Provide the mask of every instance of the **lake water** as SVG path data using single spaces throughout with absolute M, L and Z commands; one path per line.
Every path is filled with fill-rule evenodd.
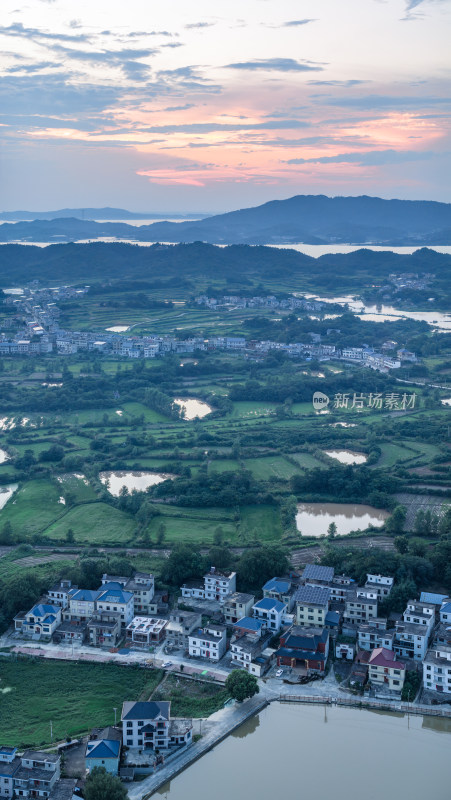
M 442 399 L 441 402 L 444 405 L 451 406 L 451 398 L 445 398 L 447 399 Z
M 108 482 L 108 490 L 114 496 L 119 496 L 123 485 L 131 492 L 134 490 L 141 491 L 145 491 L 148 487 L 153 486 L 168 479 L 173 479 L 173 475 L 162 473 L 128 471 L 118 471 L 114 472 L 100 472 L 99 477 L 104 486 Z
M 18 488 L 18 484 L 13 484 L 5 486 L 0 486 L 0 510 L 3 509 L 6 504 L 11 497 Z
M 338 535 L 346 535 L 359 529 L 364 530 L 370 525 L 377 527 L 382 526 L 389 515 L 386 511 L 362 504 L 322 503 L 303 503 L 298 505 L 298 512 L 296 516 L 297 529 L 305 536 L 319 537 L 327 534 L 327 530 L 330 523 L 335 522 Z
M 107 328 L 106 331 L 116 333 L 122 333 L 128 331 L 130 326 L 126 325 L 118 325 Z
M 202 418 L 211 413 L 212 409 L 207 403 L 194 398 L 189 398 L 185 399 L 181 398 L 175 398 L 174 403 L 185 410 L 185 420 L 192 420 L 196 418 Z
M 366 455 L 362 453 L 357 453 L 350 450 L 327 450 L 329 451 L 324 451 L 328 456 L 337 460 L 343 464 L 361 464 L 366 463 L 367 459 Z
M 335 303 L 343 306 L 347 306 L 363 320 L 380 322 L 394 320 L 401 318 L 407 318 L 419 321 L 424 321 L 433 327 L 443 331 L 451 331 L 451 314 L 434 311 L 408 311 L 384 304 L 377 305 L 373 304 L 367 304 L 351 295 L 333 297 L 327 297 L 309 294 L 295 293 L 299 297 L 304 296 L 309 299 L 313 299 L 327 303 Z
M 223 742 L 155 793 L 171 800 L 217 800 L 244 799 L 273 800 L 279 797 L 344 800 L 424 800 L 450 800 L 450 775 L 451 721 L 432 717 L 410 716 L 344 708 L 272 703 L 269 707 L 243 725 Z
M 6 451 L 2 449 L 0 449 L 0 464 L 1 464 L 8 460 L 10 457 Z

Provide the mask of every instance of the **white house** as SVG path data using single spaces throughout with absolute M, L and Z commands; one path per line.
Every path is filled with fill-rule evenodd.
M 433 630 L 435 623 L 435 606 L 431 603 L 427 603 L 411 600 L 409 600 L 406 608 L 403 614 L 403 621 L 426 626 L 429 632 Z
M 440 620 L 441 622 L 451 624 L 451 602 L 444 602 L 440 609 Z
M 24 615 L 19 614 L 14 618 L 15 626 L 15 630 L 20 632 L 33 638 L 50 638 L 56 629 L 61 623 L 61 608 L 58 606 L 40 603 L 33 607 L 29 612 Z
M 383 576 L 379 574 L 367 574 L 367 580 L 365 585 L 365 589 L 376 590 L 379 598 L 380 599 L 387 597 L 390 593 L 394 583 L 394 578 L 390 576 Z
M 451 647 L 444 645 L 436 645 L 428 651 L 423 663 L 423 684 L 424 688 L 447 694 L 451 694 Z
M 154 751 L 159 750 L 168 750 L 192 743 L 192 719 L 170 718 L 170 702 L 160 701 L 135 702 L 127 701 L 123 704 L 121 716 L 123 736 L 123 744 L 130 748 L 137 748 Z
M 205 599 L 223 601 L 229 595 L 236 592 L 236 573 L 227 571 L 222 572 L 215 569 L 215 567 L 211 567 L 210 572 L 204 576 Z
M 393 649 L 398 656 L 409 658 L 419 661 L 423 660 L 427 651 L 430 634 L 430 628 L 422 624 L 416 624 L 412 622 L 397 621 L 396 624 L 393 645 Z
M 127 626 L 132 620 L 134 616 L 134 597 L 133 593 L 123 590 L 121 585 L 117 583 L 109 583 L 104 585 L 100 591 L 96 600 L 96 610 L 101 611 L 113 611 L 120 614 L 121 622 L 123 628 Z
M 225 653 L 227 641 L 226 627 L 222 625 L 211 624 L 194 632 L 188 636 L 188 647 L 189 655 L 193 657 L 206 658 L 212 661 L 219 661 Z
M 273 598 L 265 597 L 253 605 L 253 616 L 258 620 L 262 622 L 267 629 L 275 633 L 279 631 L 282 625 L 282 619 L 287 610 L 286 604 Z

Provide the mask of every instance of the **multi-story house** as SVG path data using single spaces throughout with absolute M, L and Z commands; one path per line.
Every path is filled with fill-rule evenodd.
M 118 643 L 121 637 L 121 632 L 122 628 L 120 614 L 113 611 L 95 611 L 86 626 L 89 644 L 100 647 L 108 648 L 115 647 Z
M 406 622 L 425 626 L 431 633 L 435 625 L 435 605 L 431 603 L 427 603 L 413 600 L 409 600 L 406 608 L 403 614 L 403 620 Z
M 313 627 L 293 626 L 280 637 L 280 646 L 276 653 L 277 662 L 279 666 L 288 666 L 305 668 L 308 674 L 324 674 L 329 651 L 329 631 L 325 628 Z
M 284 604 L 288 612 L 291 612 L 294 604 L 294 599 L 295 587 L 291 580 L 287 579 L 274 577 L 268 581 L 263 587 L 263 596 L 264 598 L 277 600 Z
M 274 633 L 278 632 L 282 625 L 282 619 L 287 609 L 286 604 L 278 600 L 265 597 L 253 605 L 253 616 L 257 619 L 262 622 L 264 627 Z
M 56 629 L 61 622 L 61 607 L 47 604 L 39 603 L 33 607 L 30 611 L 25 614 L 19 614 L 14 617 L 15 630 L 20 632 L 26 636 L 38 639 L 50 639 Z
M 183 584 L 181 588 L 182 597 L 204 600 L 214 600 L 223 603 L 229 595 L 236 592 L 236 573 L 228 571 L 221 572 L 212 566 L 210 570 L 203 578 L 203 585 L 199 582 L 195 581 Z
M 440 622 L 447 624 L 451 624 L 451 602 L 445 602 L 441 605 L 440 612 Z
M 253 636 L 242 636 L 231 642 L 231 665 L 246 670 L 257 677 L 261 677 L 267 670 L 270 666 L 274 658 L 275 651 L 268 647 L 268 643 L 271 638 L 270 634 L 263 637 L 257 638 Z
M 255 602 L 255 597 L 251 594 L 235 592 L 225 600 L 223 611 L 226 624 L 231 625 L 235 624 L 238 620 L 251 614 L 252 608 Z
M 68 607 L 69 603 L 69 598 L 78 590 L 78 586 L 73 585 L 70 580 L 61 580 L 60 582 L 55 584 L 47 593 L 47 598 L 49 603 L 56 606 L 59 606 L 64 609 Z
M 134 614 L 134 595 L 130 592 L 124 590 L 120 584 L 116 583 L 107 583 L 102 586 L 96 599 L 95 610 L 101 612 L 117 612 L 120 616 L 122 628 L 126 628 L 128 624 L 132 621 Z
M 367 623 L 364 623 L 359 626 L 357 640 L 359 650 L 370 651 L 379 648 L 384 648 L 391 651 L 393 648 L 394 632 L 375 627 L 374 628 L 373 621 L 371 624 Z
M 369 679 L 371 683 L 376 686 L 382 686 L 392 691 L 401 692 L 405 680 L 406 666 L 404 662 L 397 660 L 394 651 L 383 648 L 376 648 L 372 653 L 369 659 Z
M 86 768 L 90 773 L 95 767 L 104 768 L 109 774 L 118 775 L 121 747 L 121 732 L 116 728 L 109 727 L 102 730 L 93 732 L 90 737 L 86 745 L 85 758 L 85 764 Z
M 226 650 L 227 642 L 226 627 L 222 625 L 209 624 L 209 625 L 192 633 L 188 637 L 188 645 L 189 655 L 193 657 L 207 658 L 212 661 L 220 661 Z
M 80 621 L 88 621 L 92 616 L 96 608 L 96 601 L 101 592 L 97 590 L 96 591 L 83 589 L 79 589 L 74 594 L 69 597 L 69 607 L 63 611 L 63 619 L 77 619 Z
M 383 576 L 379 574 L 367 574 L 367 580 L 365 584 L 365 589 L 376 590 L 378 595 L 378 599 L 382 599 L 388 596 L 390 593 L 394 583 L 394 578 L 389 576 Z
M 123 745 L 132 748 L 137 748 L 154 751 L 167 751 L 180 746 L 191 744 L 192 740 L 192 720 L 175 718 L 171 720 L 170 713 L 170 702 L 162 701 L 135 702 L 127 701 L 123 703 L 121 718 L 122 724 Z
M 326 623 L 326 616 L 329 610 L 330 592 L 329 588 L 305 585 L 300 587 L 295 594 L 295 617 L 297 626 L 314 627 L 324 627 Z
M 422 661 L 426 655 L 430 634 L 430 629 L 426 625 L 416 624 L 411 622 L 397 621 L 395 625 L 395 630 L 393 648 L 397 656 L 414 659 L 418 661 Z
M 202 614 L 197 612 L 175 611 L 170 613 L 168 622 L 165 628 L 165 637 L 166 645 L 174 648 L 188 650 L 188 636 L 202 626 Z
M 440 645 L 436 643 L 427 653 L 423 663 L 423 684 L 424 688 L 446 694 L 451 694 L 451 646 L 447 645 Z
M 60 776 L 60 756 L 56 754 L 46 753 L 38 751 L 27 750 L 19 758 L 16 748 L 0 747 L 0 797 L 11 798 L 21 797 L 28 798 L 48 798 L 59 780 Z
M 344 622 L 359 625 L 365 622 L 368 622 L 377 617 L 378 604 L 377 597 L 377 593 L 369 592 L 371 594 L 376 596 L 369 597 L 364 593 L 368 590 L 358 590 L 349 596 L 345 603 Z
M 256 638 L 261 637 L 264 629 L 263 623 L 258 619 L 248 616 L 237 621 L 233 626 L 233 635 L 237 637 L 249 635 Z
M 166 619 L 160 619 L 149 617 L 136 616 L 127 626 L 126 631 L 126 640 L 128 645 L 145 649 L 160 643 L 164 639 L 166 626 L 168 622 Z
M 302 574 L 303 583 L 314 586 L 328 586 L 330 582 L 332 582 L 334 578 L 334 567 L 323 566 L 315 564 L 307 564 Z
M 204 576 L 205 599 L 210 600 L 224 601 L 228 595 L 236 592 L 236 573 L 234 572 L 224 571 L 222 572 L 211 566 L 210 572 Z
M 124 590 L 133 594 L 134 598 L 134 614 L 151 614 L 150 608 L 155 594 L 155 582 L 154 575 L 150 573 L 137 572 L 130 578 L 123 576 L 116 576 L 105 574 L 102 577 L 102 585 L 112 584 L 120 584 Z

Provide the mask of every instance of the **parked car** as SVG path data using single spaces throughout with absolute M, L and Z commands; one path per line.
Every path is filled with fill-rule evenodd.
M 162 666 L 164 669 L 167 668 L 171 667 L 173 664 L 173 662 L 169 661 L 165 662 L 164 662 Z
M 280 678 L 283 674 L 283 669 L 278 669 L 276 672 L 276 677 Z

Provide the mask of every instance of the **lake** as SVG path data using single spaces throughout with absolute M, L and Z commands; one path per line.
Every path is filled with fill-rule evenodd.
M 185 420 L 192 420 L 196 418 L 202 418 L 211 413 L 212 409 L 207 403 L 194 398 L 182 399 L 184 398 L 175 398 L 174 403 L 184 410 L 185 408 Z
M 107 328 L 106 331 L 116 333 L 122 333 L 128 331 L 130 326 L 128 325 L 118 325 Z
M 312 299 L 327 303 L 332 303 L 346 306 L 364 321 L 377 321 L 375 322 L 392 321 L 401 318 L 407 318 L 418 321 L 424 321 L 433 327 L 443 331 L 451 331 L 451 314 L 435 311 L 408 311 L 396 308 L 395 306 L 383 304 L 378 305 L 374 304 L 367 304 L 363 301 L 351 295 L 333 297 L 327 297 L 309 294 L 294 293 L 299 297 L 305 296 L 308 299 Z
M 451 719 L 384 713 L 346 708 L 273 703 L 257 716 L 249 720 L 234 733 L 156 793 L 170 800 L 212 800 L 248 799 L 271 800 L 281 797 L 344 800 L 406 800 L 450 800 L 450 775 Z
M 328 456 L 337 460 L 343 464 L 361 464 L 366 463 L 367 459 L 366 455 L 362 453 L 357 453 L 350 450 L 327 450 L 329 451 L 324 451 Z
M 311 536 L 318 537 L 327 534 L 327 530 L 330 523 L 335 522 L 338 535 L 345 535 L 359 529 L 364 530 L 370 525 L 377 527 L 382 526 L 389 515 L 386 511 L 362 504 L 328 503 L 300 503 L 296 517 L 297 529 L 305 536 Z
M 159 473 L 136 471 L 117 471 L 115 472 L 103 472 L 99 473 L 99 477 L 104 486 L 108 481 L 108 491 L 114 496 L 118 497 L 123 486 L 126 486 L 130 493 L 134 490 L 140 491 L 144 491 L 149 487 L 174 477 L 175 476 L 163 473 Z
M 6 504 L 11 497 L 18 488 L 18 484 L 11 484 L 13 485 L 0 486 L 0 510 L 3 509 Z

